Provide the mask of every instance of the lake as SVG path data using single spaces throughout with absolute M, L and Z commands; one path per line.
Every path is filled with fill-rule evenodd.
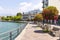
M 17 37 L 20 32 L 21 34 L 21 31 L 25 28 L 26 24 L 27 23 L 21 23 L 9 22 L 0 22 L 0 40 L 13 40 Z

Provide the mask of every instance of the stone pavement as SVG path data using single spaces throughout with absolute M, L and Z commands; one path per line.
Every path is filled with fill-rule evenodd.
M 53 37 L 51 36 L 47 33 L 43 33 L 41 28 L 39 26 L 38 28 L 36 24 L 28 24 L 25 31 L 23 36 L 19 36 L 15 39 L 18 40 L 56 40 L 60 38 L 58 37 Z

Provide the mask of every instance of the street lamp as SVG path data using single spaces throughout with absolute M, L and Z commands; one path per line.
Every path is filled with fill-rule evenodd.
M 43 5 L 42 9 L 43 7 L 43 11 L 45 7 L 46 8 L 48 5 L 48 0 L 44 0 L 42 1 Z M 44 23 L 44 18 L 43 20 L 43 25 Z

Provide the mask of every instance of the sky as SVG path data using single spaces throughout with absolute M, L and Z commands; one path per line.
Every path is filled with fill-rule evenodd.
M 0 0 L 0 16 L 5 16 L 16 15 L 17 12 L 27 12 L 33 10 L 38 9 L 42 10 L 42 0 Z

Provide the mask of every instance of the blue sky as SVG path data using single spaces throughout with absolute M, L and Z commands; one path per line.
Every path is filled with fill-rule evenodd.
M 12 15 L 16 15 L 17 12 L 26 12 L 31 10 L 38 9 L 42 10 L 42 0 L 0 0 L 0 16 L 5 16 L 9 15 L 7 16 Z

